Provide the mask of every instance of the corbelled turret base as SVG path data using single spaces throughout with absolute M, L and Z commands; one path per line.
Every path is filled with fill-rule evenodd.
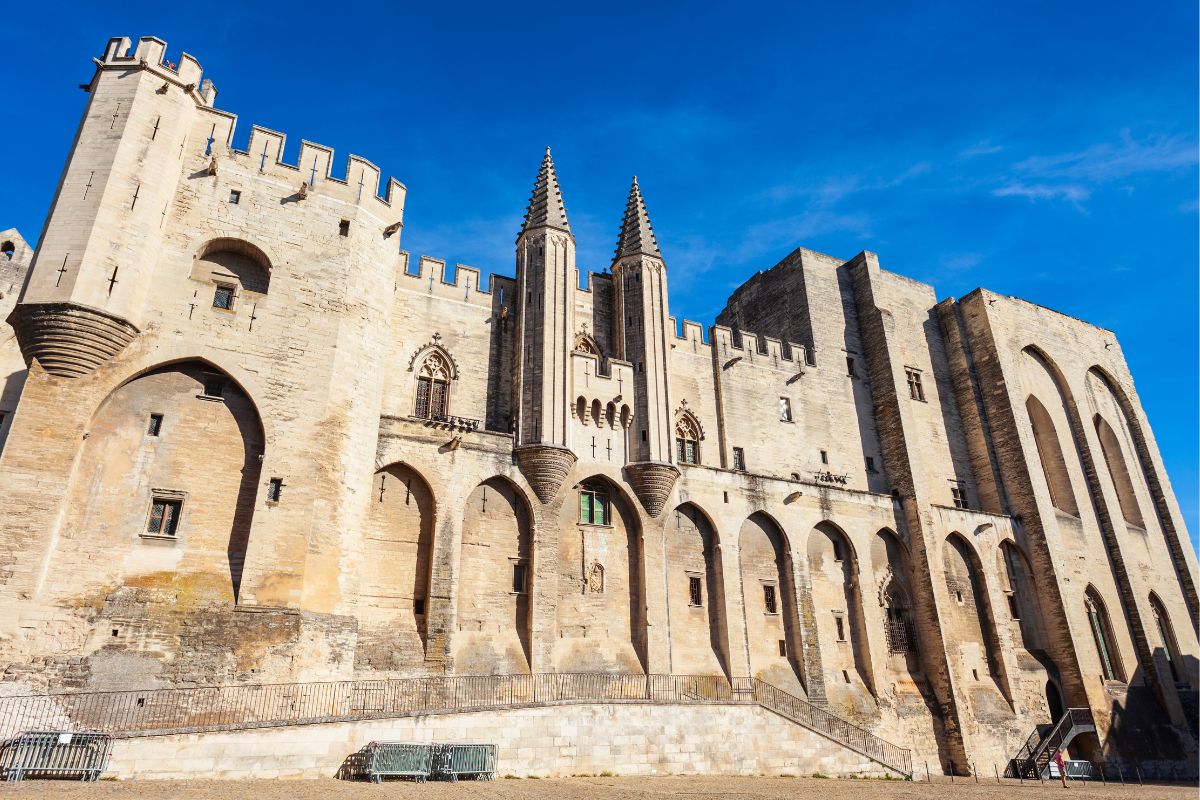
M 652 517 L 659 517 L 680 473 L 677 467 L 671 464 L 662 462 L 635 462 L 626 465 L 625 469 L 628 479 L 641 503 Z
M 29 366 L 36 359 L 47 372 L 55 376 L 71 378 L 88 375 L 121 352 L 138 333 L 138 328 L 126 320 L 99 310 L 72 303 L 19 304 L 7 320 L 15 329 L 23 357 Z
M 541 444 L 518 447 L 515 452 L 518 465 L 541 502 L 546 505 L 553 499 L 577 459 L 571 451 L 558 446 Z

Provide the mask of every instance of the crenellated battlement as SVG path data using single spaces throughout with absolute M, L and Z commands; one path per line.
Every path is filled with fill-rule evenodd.
M 735 357 L 740 356 L 749 362 L 789 369 L 812 364 L 804 345 L 796 342 L 784 342 L 779 339 L 767 336 L 761 336 L 752 332 L 733 329 L 722 325 L 714 325 L 710 330 L 710 343 L 718 348 L 718 352 L 723 356 Z
M 510 277 L 490 273 L 484 288 L 481 272 L 478 268 L 462 264 L 455 264 L 452 278 L 448 279 L 448 266 L 445 260 L 423 255 L 418 258 L 415 272 L 410 269 L 410 253 L 401 250 L 402 266 L 399 274 L 403 278 L 398 287 L 411 292 L 425 293 L 442 298 L 456 300 L 486 307 L 512 305 L 516 280 Z
M 115 37 L 109 40 L 102 57 L 96 63 L 101 67 L 136 67 L 148 70 L 185 89 L 203 106 L 212 107 L 217 93 L 216 87 L 211 80 L 203 78 L 203 69 L 194 57 L 186 53 L 181 53 L 178 64 L 172 64 L 165 59 L 167 43 L 155 37 L 146 36 L 139 38 L 137 47 L 131 52 L 132 42 L 128 37 Z

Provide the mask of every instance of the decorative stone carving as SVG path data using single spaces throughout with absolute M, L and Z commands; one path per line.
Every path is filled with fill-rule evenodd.
M 28 366 L 36 359 L 47 372 L 55 376 L 72 378 L 88 375 L 124 350 L 138 333 L 138 328 L 124 319 L 100 310 L 72 303 L 19 304 L 7 320 L 15 329 L 22 354 Z
M 540 444 L 518 447 L 515 452 L 518 465 L 541 502 L 546 505 L 554 498 L 576 460 L 576 456 L 571 451 L 561 447 Z
M 651 517 L 659 517 L 666 502 L 680 473 L 677 467 L 669 463 L 657 462 L 635 462 L 626 465 L 625 470 L 627 477 L 637 496 Z
M 594 594 L 602 594 L 604 591 L 604 566 L 597 561 L 592 564 L 587 576 L 587 592 Z

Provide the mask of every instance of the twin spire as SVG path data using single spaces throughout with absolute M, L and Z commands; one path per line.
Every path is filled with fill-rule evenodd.
M 526 212 L 522 232 L 541 227 L 551 227 L 570 233 L 570 226 L 549 147 L 547 147 Z M 632 255 L 643 255 L 663 259 L 650 221 L 644 200 L 635 175 L 632 183 L 613 261 Z

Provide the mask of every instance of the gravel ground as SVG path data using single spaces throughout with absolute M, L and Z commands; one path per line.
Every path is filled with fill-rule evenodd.
M 955 800 L 1036 800 L 1073 797 L 1090 800 L 1194 800 L 1198 795 L 1196 786 L 1128 786 L 1073 783 L 1066 791 L 1058 784 L 980 783 L 966 782 L 930 784 L 868 780 L 845 780 L 804 778 L 736 777 L 582 778 L 501 780 L 493 782 L 429 783 L 390 782 L 381 786 L 328 779 L 283 781 L 103 781 L 93 784 L 59 781 L 31 781 L 19 784 L 0 784 L 0 800 L 35 798 L 144 798 L 148 800 L 351 800 L 371 800 L 375 798 L 460 798 L 594 800 L 600 797 L 621 800 L 699 800 L 735 797 L 750 800 L 794 800 L 807 797 L 816 800 L 888 800 L 892 798 L 921 798 Z

